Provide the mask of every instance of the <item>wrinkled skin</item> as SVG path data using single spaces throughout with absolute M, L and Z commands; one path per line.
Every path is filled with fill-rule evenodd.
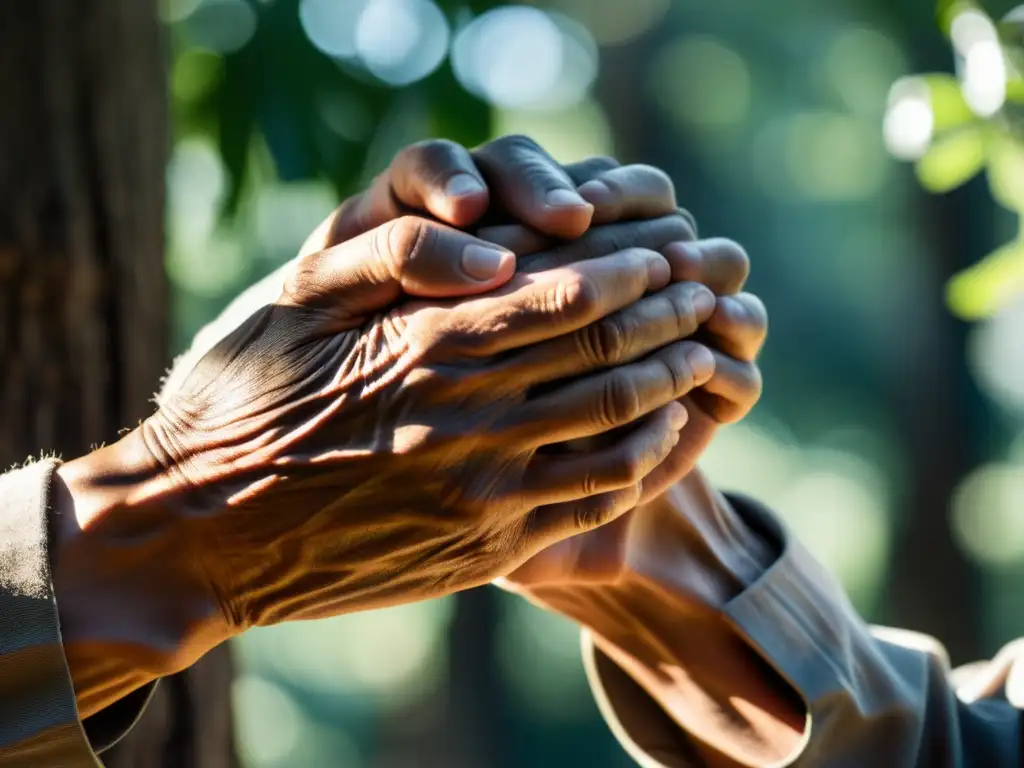
M 448 301 L 411 301 L 384 312 L 359 314 L 360 294 L 346 300 L 346 287 L 333 284 L 331 265 L 384 241 L 410 243 L 409 263 L 422 263 L 459 250 L 461 233 L 408 217 L 298 262 L 278 302 L 260 310 L 202 359 L 181 387 L 144 426 L 147 443 L 176 482 L 176 491 L 187 503 L 192 536 L 211 543 L 217 557 L 205 566 L 233 627 L 320 616 L 443 594 L 490 581 L 556 541 L 605 522 L 620 510 L 607 497 L 624 491 L 635 498 L 645 477 L 670 453 L 685 415 L 675 401 L 712 375 L 708 350 L 685 339 L 710 312 L 711 302 L 696 310 L 693 298 L 706 292 L 694 284 L 670 284 L 670 261 L 655 251 L 636 248 L 545 271 L 518 275 L 489 296 Z M 620 426 L 631 430 L 623 440 L 582 457 L 539 454 L 544 445 L 600 434 Z M 606 343 L 620 325 L 643 325 L 648 331 L 623 348 Z M 533 387 L 572 377 L 573 381 L 532 393 Z
M 631 510 L 687 466 L 708 433 L 676 402 L 691 392 L 740 411 L 745 407 L 714 368 L 724 355 L 709 328 L 731 337 L 711 290 L 726 263 L 746 261 L 734 245 L 694 241 L 693 218 L 676 210 L 672 185 L 660 171 L 599 158 L 563 169 L 530 140 L 511 136 L 470 152 L 447 142 L 425 142 L 403 152 L 367 193 L 349 200 L 311 236 L 296 259 L 240 296 L 218 320 L 203 330 L 167 378 L 157 414 L 116 442 L 59 468 L 52 558 L 66 654 L 83 714 L 97 711 L 146 681 L 184 668 L 215 645 L 253 625 L 329 615 L 436 596 L 505 576 L 523 563 L 572 562 L 572 558 L 537 559 L 561 541 L 588 542 L 582 534 Z M 506 242 L 521 259 L 508 251 L 468 260 L 466 247 Z M 727 416 L 707 406 L 713 423 Z

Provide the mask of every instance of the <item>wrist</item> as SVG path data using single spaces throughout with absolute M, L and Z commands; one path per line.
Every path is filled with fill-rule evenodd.
M 61 466 L 54 477 L 51 547 L 52 575 L 65 653 L 84 718 L 149 681 L 184 668 L 227 636 L 222 618 L 195 554 L 188 527 L 161 468 L 149 455 L 137 431 L 118 442 Z
M 700 471 L 695 469 L 684 479 L 638 510 L 629 565 L 631 572 L 671 592 L 690 595 L 692 599 L 713 610 L 719 610 L 763 575 L 779 555 L 777 544 L 750 526 L 722 493 L 715 488 Z

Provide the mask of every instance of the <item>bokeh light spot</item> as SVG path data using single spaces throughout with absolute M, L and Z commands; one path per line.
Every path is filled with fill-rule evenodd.
M 902 52 L 894 41 L 877 30 L 864 27 L 855 27 L 842 30 L 827 48 L 822 63 L 822 72 L 831 88 L 851 111 L 876 119 L 885 106 L 886 95 L 891 84 L 903 71 L 906 65 Z
M 255 34 L 258 22 L 254 8 L 245 0 L 204 0 L 182 23 L 186 38 L 191 45 L 224 54 L 233 53 L 243 48 Z
M 359 18 L 355 32 L 355 47 L 362 61 L 369 71 L 382 80 L 396 86 L 406 85 L 426 77 L 439 66 L 447 53 L 450 33 L 447 20 L 442 11 L 431 0 L 371 0 Z
M 456 76 L 466 89 L 497 106 L 507 108 L 570 106 L 584 97 L 596 74 L 596 49 L 588 32 L 578 24 L 527 6 L 515 6 L 494 9 L 478 17 L 459 31 L 452 46 L 452 63 Z
M 714 130 L 735 125 L 744 119 L 750 106 L 751 96 L 751 78 L 746 62 L 737 52 L 719 40 L 711 38 L 691 37 L 670 44 L 658 54 L 651 66 L 654 96 L 680 122 L 702 128 Z
M 577 162 L 596 155 L 609 155 L 613 153 L 612 133 L 604 110 L 598 102 L 588 99 L 566 109 L 554 111 L 526 110 L 495 110 L 494 123 L 494 135 L 521 134 L 531 136 L 559 162 L 563 164 Z
M 357 23 L 366 6 L 367 0 L 301 0 L 299 7 L 300 22 L 310 42 L 323 53 L 334 58 L 349 58 L 356 56 L 356 47 L 355 32 Z
M 883 570 L 889 544 L 889 534 L 886 511 L 877 488 L 866 485 L 863 478 L 843 472 L 841 466 L 831 467 L 819 457 L 818 464 L 823 466 L 808 473 L 795 482 L 779 506 L 779 511 L 794 529 L 799 539 L 827 566 L 837 575 L 849 591 L 863 593 L 874 588 L 879 575 Z
M 632 41 L 650 29 L 664 17 L 670 6 L 670 0 L 628 0 L 628 2 L 608 2 L 604 0 L 556 0 L 556 7 L 585 24 L 599 44 L 606 45 L 619 45 Z
M 875 125 L 869 121 L 843 113 L 823 112 L 794 113 L 769 121 L 760 131 L 751 145 L 755 174 L 767 194 L 784 199 L 809 200 L 833 203 L 855 202 L 869 198 L 877 193 L 887 177 L 889 165 Z
M 789 123 L 786 153 L 789 169 L 798 191 L 807 198 L 839 202 L 865 199 L 875 194 L 884 182 L 888 166 L 882 145 L 877 136 L 877 128 L 863 120 L 839 113 L 810 113 L 794 116 Z
M 286 691 L 269 681 L 253 675 L 243 675 L 232 683 L 232 700 L 239 741 L 245 753 L 246 762 L 255 766 L 275 766 L 286 761 L 298 745 L 304 718 L 301 708 Z
M 1024 337 L 1024 301 L 1017 300 L 1009 303 L 983 324 L 973 328 L 969 339 L 968 360 L 971 371 L 986 394 L 1003 407 L 1024 414 Z
M 975 113 L 982 117 L 990 117 L 1000 110 L 1005 103 L 1007 82 L 1007 70 L 1002 49 L 998 42 L 986 42 L 974 45 L 967 54 L 964 60 L 962 75 L 962 84 L 964 99 Z
M 916 160 L 923 156 L 930 145 L 934 130 L 934 117 L 932 112 L 930 91 L 926 83 L 918 78 L 903 78 L 895 82 L 889 92 L 889 104 L 883 124 L 883 135 L 886 147 L 894 157 L 904 160 Z
M 223 58 L 214 52 L 198 48 L 194 48 L 183 52 L 175 58 L 170 80 L 171 93 L 174 98 L 186 103 L 193 103 L 200 100 L 215 88 L 223 76 Z
M 952 527 L 957 540 L 966 553 L 978 562 L 990 566 L 1010 565 L 1024 560 L 1024 515 L 1019 514 L 1024 502 L 1024 466 L 1009 464 L 990 464 L 980 467 L 963 480 L 954 495 L 952 506 Z
M 525 708 L 548 720 L 565 723 L 581 720 L 589 714 L 588 687 L 581 660 L 579 627 L 563 617 L 542 611 L 519 598 L 508 596 L 503 600 L 503 615 L 499 629 L 498 659 L 512 694 Z
M 261 188 L 256 195 L 253 227 L 258 242 L 271 261 L 280 262 L 297 253 L 305 238 L 331 213 L 338 203 L 334 190 L 324 182 L 283 183 L 269 184 Z
M 160 17 L 164 22 L 173 23 L 182 21 L 192 14 L 198 7 L 202 0 L 160 0 L 159 7 L 159 13 Z
M 434 689 L 445 669 L 442 656 L 454 604 L 450 598 L 310 622 L 287 624 L 250 631 L 237 641 L 244 668 L 253 673 L 285 678 L 301 688 L 322 695 L 356 695 L 360 705 L 368 709 L 377 705 L 406 704 Z

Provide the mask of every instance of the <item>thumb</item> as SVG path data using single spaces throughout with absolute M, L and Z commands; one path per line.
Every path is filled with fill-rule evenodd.
M 300 256 L 285 283 L 284 291 L 278 303 L 309 307 L 329 307 L 353 317 L 385 309 L 404 294 L 427 298 L 451 298 L 486 293 L 504 285 L 515 273 L 515 255 L 508 250 L 442 224 L 411 216 L 406 216 L 384 224 L 364 234 L 328 249 Z

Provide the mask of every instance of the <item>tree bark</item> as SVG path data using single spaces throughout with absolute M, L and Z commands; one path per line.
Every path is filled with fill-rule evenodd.
M 153 4 L 134 0 L 15 0 L 0 4 L 0 366 L 0 463 L 3 467 L 48 450 L 69 457 L 82 454 L 145 416 L 167 362 L 167 287 L 163 264 L 164 173 L 168 143 L 168 115 L 163 35 Z M 230 661 L 226 647 L 186 674 L 164 681 L 141 723 L 106 759 L 107 766 L 217 768 L 234 764 L 229 704 Z

